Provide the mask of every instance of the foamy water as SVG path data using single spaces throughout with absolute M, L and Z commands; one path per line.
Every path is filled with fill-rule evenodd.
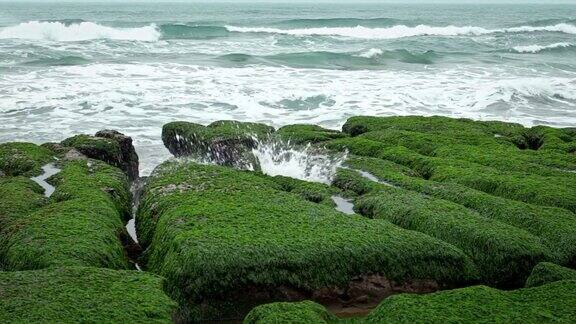
M 277 141 L 270 141 L 266 142 L 259 142 L 257 147 L 251 151 L 257 159 L 263 173 L 272 176 L 285 176 L 307 181 L 331 184 L 337 170 L 345 161 L 347 154 L 345 153 L 338 154 L 320 150 L 309 145 L 305 146 L 299 146 L 293 145 L 287 142 Z

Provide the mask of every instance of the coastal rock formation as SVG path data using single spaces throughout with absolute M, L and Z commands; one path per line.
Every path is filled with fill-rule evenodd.
M 172 320 L 179 322 L 244 319 L 248 323 L 283 321 L 323 323 L 338 320 L 334 317 L 359 316 L 358 322 L 474 321 L 486 319 L 536 321 L 541 313 L 561 322 L 573 316 L 573 294 L 576 263 L 576 131 L 539 126 L 530 129 L 516 124 L 435 117 L 352 117 L 339 132 L 312 125 L 288 125 L 277 130 L 262 124 L 221 121 L 205 126 L 184 122 L 169 123 L 163 127 L 163 141 L 176 157 L 160 164 L 133 198 L 128 188 L 138 174 L 138 160 L 130 138 L 114 131 L 100 131 L 95 136 L 79 135 L 56 144 L 0 143 L 0 272 L 0 291 L 15 291 L 4 305 L 15 317 L 35 321 L 41 312 L 26 314 L 13 304 L 22 296 L 19 286 L 26 287 L 29 272 L 60 289 L 50 294 L 42 290 L 24 301 L 32 306 L 39 299 L 48 300 L 46 320 L 63 321 L 85 315 L 85 296 L 90 293 L 99 312 L 105 312 L 107 305 L 124 305 L 115 292 L 108 300 L 101 296 L 101 277 L 106 276 L 115 284 L 113 291 L 134 291 L 129 296 L 155 309 L 146 315 L 168 322 L 175 306 L 170 297 L 179 304 Z M 330 165 L 330 177 L 320 179 L 293 172 L 294 168 L 325 167 L 331 156 L 348 157 Z M 111 310 L 108 315 L 94 314 L 94 321 L 130 320 L 143 310 L 136 301 L 125 318 Z M 130 239 L 125 228 L 135 206 L 139 246 Z M 298 164 L 285 157 L 290 154 L 300 157 L 320 152 L 329 158 Z M 71 311 L 58 317 L 52 305 L 74 305 Z M 343 199 L 354 212 L 341 213 L 333 198 Z M 75 286 L 82 290 L 75 305 L 66 298 Z M 147 273 L 122 271 L 131 268 L 134 261 Z M 49 164 L 60 171 L 51 177 L 44 172 Z M 135 289 L 131 282 L 144 282 L 142 290 Z M 45 189 L 49 184 L 55 192 L 47 197 Z M 164 276 L 164 295 L 158 288 L 161 281 Z M 78 276 L 88 278 L 80 284 Z
M 255 305 L 276 300 L 299 300 L 317 297 L 337 308 L 344 308 L 354 304 L 372 304 L 392 293 L 400 291 L 413 291 L 414 287 L 425 287 L 424 291 L 463 285 L 477 280 L 478 274 L 470 259 L 461 251 L 449 244 L 420 233 L 404 230 L 388 222 L 339 213 L 331 206 L 312 202 L 295 193 L 287 192 L 272 178 L 259 173 L 212 165 L 203 165 L 188 161 L 169 161 L 159 166 L 148 180 L 144 189 L 136 223 L 141 243 L 146 250 L 144 268 L 167 278 L 168 292 L 185 307 L 184 318 L 188 320 L 203 320 L 229 318 L 241 318 Z M 390 289 L 375 289 L 369 284 L 357 284 L 357 278 L 377 274 L 386 282 L 394 282 Z M 350 301 L 350 294 L 365 297 Z
M 48 180 L 55 188 L 53 195 L 47 200 L 41 187 L 30 179 L 22 176 L 12 177 L 5 177 L 0 180 L 0 232 L 0 263 L 3 269 L 12 271 L 67 266 L 91 266 L 121 269 L 129 267 L 119 237 L 124 234 L 123 220 L 127 219 L 130 213 L 130 200 L 127 178 L 120 170 L 103 162 L 86 158 L 82 159 L 68 160 L 61 156 L 57 166 L 62 170 Z M 27 150 L 12 150 L 2 156 L 3 160 L 15 161 L 10 155 L 34 157 L 26 160 L 26 166 L 40 165 L 48 160 L 55 161 L 56 154 L 50 155 L 48 149 L 32 144 L 19 144 Z
M 485 323 L 486 321 L 531 323 L 540 321 L 543 317 L 550 321 L 570 323 L 576 315 L 576 309 L 574 305 L 576 298 L 573 292 L 576 287 L 576 280 L 566 280 L 552 283 L 533 288 L 525 288 L 512 291 L 503 291 L 484 286 L 476 286 L 422 295 L 414 294 L 401 294 L 387 298 L 367 316 L 357 321 L 361 323 L 441 323 L 447 322 L 468 323 Z M 309 323 L 333 323 L 334 319 L 328 310 L 321 305 L 310 302 L 301 302 L 297 303 L 276 303 L 261 305 L 252 310 L 245 319 L 244 323 L 270 323 L 274 322 Z
M 131 181 L 137 179 L 139 175 L 138 166 L 138 157 L 132 144 L 132 138 L 113 130 L 104 130 L 96 133 L 95 136 L 83 135 L 78 135 L 67 139 L 61 142 L 61 146 L 74 148 L 89 158 L 101 160 L 124 171 Z
M 219 121 L 206 126 L 185 122 L 175 122 L 164 125 L 162 133 L 162 138 L 165 145 L 172 154 L 178 157 L 183 156 L 190 156 L 199 160 L 209 161 L 221 165 L 229 166 L 242 169 L 258 169 L 257 162 L 252 153 L 252 149 L 256 147 L 256 140 L 265 138 L 274 132 L 274 128 L 263 124 L 235 122 L 236 121 Z
M 244 324 L 283 323 L 317 323 L 319 324 L 337 321 L 337 318 L 325 309 L 322 305 L 309 301 L 303 301 L 294 303 L 282 302 L 261 305 L 255 308 L 248 314 L 244 320 Z
M 30 271 L 0 272 L 0 322 L 5 323 L 17 322 L 28 323 L 73 323 L 78 322 L 105 323 L 141 323 L 145 322 L 170 323 L 173 310 L 177 305 L 162 292 L 163 279 L 155 275 L 133 271 L 122 271 L 99 268 L 81 267 L 64 267 L 58 268 Z
M 553 263 L 547 262 L 542 262 L 537 265 L 532 271 L 526 282 L 526 287 L 534 287 L 543 285 L 549 283 L 564 280 L 576 280 L 576 270 L 560 266 Z

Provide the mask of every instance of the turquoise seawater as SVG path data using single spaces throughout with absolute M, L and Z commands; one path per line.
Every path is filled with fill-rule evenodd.
M 112 127 L 133 136 L 144 163 L 145 172 L 166 156 L 159 136 L 162 124 L 176 119 L 207 123 L 221 118 L 263 122 L 276 126 L 292 123 L 314 123 L 336 128 L 352 115 L 440 115 L 567 127 L 576 126 L 576 5 L 475 5 L 309 4 L 164 4 L 143 3 L 121 4 L 18 4 L 0 3 L 0 141 L 24 140 L 38 142 L 60 140 L 70 135 Z

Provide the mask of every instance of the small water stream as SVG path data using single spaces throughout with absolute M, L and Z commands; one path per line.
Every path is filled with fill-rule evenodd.
M 340 196 L 335 195 L 330 198 L 335 202 L 336 206 L 336 210 L 346 214 L 351 215 L 355 214 L 354 209 L 353 211 L 354 205 L 351 200 L 346 199 Z
M 45 181 L 62 170 L 58 168 L 52 163 L 50 163 L 43 166 L 42 167 L 43 172 L 40 176 L 29 178 L 33 181 L 40 185 L 44 190 L 44 196 L 49 197 L 55 192 L 55 187 L 48 183 L 49 182 Z

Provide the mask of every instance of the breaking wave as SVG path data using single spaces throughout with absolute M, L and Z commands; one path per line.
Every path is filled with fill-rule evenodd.
M 576 25 L 565 23 L 543 26 L 522 26 L 500 29 L 487 29 L 482 27 L 468 26 L 446 26 L 442 27 L 425 25 L 410 26 L 405 24 L 397 24 L 386 27 L 368 27 L 374 24 L 386 24 L 386 19 L 367 20 L 361 19 L 298 20 L 296 24 L 292 20 L 292 25 L 312 26 L 299 28 L 286 28 L 222 26 L 210 26 L 179 24 L 165 24 L 158 26 L 152 23 L 146 26 L 129 28 L 117 28 L 75 19 L 56 21 L 31 21 L 0 29 L 0 39 L 19 39 L 65 41 L 82 41 L 100 39 L 144 41 L 157 41 L 161 39 L 203 39 L 228 36 L 232 33 L 258 33 L 281 34 L 297 36 L 336 36 L 367 39 L 390 39 L 419 36 L 440 36 L 483 35 L 497 33 L 555 32 L 569 34 L 576 34 Z M 332 25 L 345 25 L 337 27 L 329 27 L 325 24 Z M 316 25 L 323 27 L 312 27 Z
M 82 41 L 98 39 L 124 40 L 147 41 L 157 41 L 161 35 L 156 26 L 153 24 L 147 26 L 134 28 L 117 28 L 105 26 L 96 23 L 90 22 L 71 23 L 67 22 L 46 22 L 32 21 L 0 29 L 0 39 L 22 39 L 39 40 L 62 41 Z
M 520 53 L 528 53 L 533 54 L 541 52 L 549 52 L 564 51 L 570 49 L 576 49 L 576 45 L 574 44 L 562 42 L 563 43 L 556 43 L 548 45 L 535 45 L 517 46 L 513 48 L 514 51 Z
M 419 36 L 449 36 L 472 35 L 483 35 L 497 33 L 518 33 L 541 32 L 556 32 L 570 34 L 576 34 L 576 26 L 569 24 L 562 23 L 549 26 L 524 26 L 499 29 L 486 29 L 481 27 L 469 26 L 460 27 L 456 26 L 450 26 L 440 27 L 424 25 L 420 25 L 412 27 L 404 25 L 397 25 L 386 28 L 371 28 L 363 26 L 347 27 L 325 27 L 293 29 L 284 29 L 264 27 L 249 27 L 225 26 L 229 31 L 243 33 L 258 33 L 281 34 L 300 36 L 336 36 L 369 39 L 392 39 Z

